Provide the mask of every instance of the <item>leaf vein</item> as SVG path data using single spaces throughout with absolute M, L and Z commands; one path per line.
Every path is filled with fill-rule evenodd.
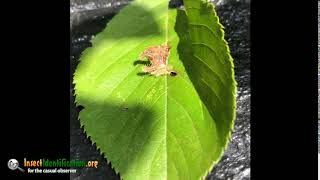
M 185 177 L 189 177 L 190 171 L 187 161 L 187 159 L 185 155 L 185 153 L 182 147 L 181 146 L 181 145 L 178 141 L 174 134 L 175 133 L 173 133 L 168 130 L 167 133 L 168 131 L 169 135 L 170 133 L 173 139 L 176 143 L 178 148 L 180 151 L 185 162 L 185 164 L 187 167 L 188 176 Z
M 210 27 L 205 24 L 195 23 L 189 23 L 189 25 L 194 26 L 199 26 L 204 27 L 210 31 L 216 38 L 220 39 L 223 37 L 219 37 Z
M 126 126 L 128 121 L 129 121 L 129 118 L 127 118 L 127 119 L 119 132 L 115 137 L 115 141 L 117 141 L 120 136 L 118 135 L 122 135 L 121 134 Z M 151 90 L 159 81 L 155 81 L 157 82 L 153 84 L 148 90 L 149 91 L 144 92 L 146 93 L 140 98 L 143 99 L 144 99 L 145 95 L 146 97 L 147 95 Z M 135 120 L 136 120 L 135 116 L 133 116 Z M 139 104 L 142 102 L 140 101 L 138 104 Z M 134 113 L 133 115 L 135 115 Z
M 223 63 L 222 61 L 219 57 L 214 49 L 209 45 L 205 43 L 192 43 L 192 45 L 204 46 L 210 49 L 215 55 L 219 61 L 224 67 L 225 65 L 224 61 Z
M 223 78 L 221 78 L 219 74 L 212 69 L 211 66 L 210 66 L 204 61 L 199 57 L 195 55 L 192 55 L 201 62 L 213 72 L 213 74 L 215 74 L 218 79 L 222 84 L 225 88 L 226 86 L 226 85 L 224 81 L 223 82 Z
M 191 116 L 189 112 L 178 100 L 171 96 L 167 96 L 173 100 L 185 111 L 189 118 L 187 118 L 191 121 L 193 130 L 194 130 L 196 136 L 197 136 L 196 140 L 197 139 L 199 144 L 201 148 L 201 152 L 203 153 L 204 151 L 202 143 L 201 143 L 199 134 L 196 128 L 195 127 L 194 120 Z

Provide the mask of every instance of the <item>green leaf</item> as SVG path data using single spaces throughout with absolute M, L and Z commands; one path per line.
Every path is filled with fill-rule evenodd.
M 236 108 L 236 83 L 234 75 L 234 67 L 233 62 L 228 45 L 224 38 L 224 34 L 223 27 L 220 23 L 217 15 L 212 4 L 204 0 L 184 0 L 185 11 L 178 11 L 177 22 L 182 24 L 177 26 L 177 31 L 180 38 L 180 43 L 178 48 L 181 61 L 183 61 L 190 78 L 198 93 L 210 113 L 218 128 L 221 143 L 224 147 L 228 143 L 234 123 Z
M 85 50 L 74 76 L 76 104 L 85 107 L 79 114 L 80 122 L 88 136 L 97 146 L 121 177 L 126 180 L 146 179 L 193 180 L 205 177 L 220 158 L 230 136 L 235 114 L 235 84 L 232 61 L 218 18 L 210 4 L 200 0 L 185 0 L 185 10 L 168 9 L 168 0 L 136 0 L 124 8 L 108 23 L 107 28 L 97 35 L 92 42 L 92 47 Z M 148 46 L 170 43 L 171 48 L 168 63 L 177 72 L 177 76 L 166 75 L 158 77 L 141 74 L 144 63 L 137 61 L 140 55 Z

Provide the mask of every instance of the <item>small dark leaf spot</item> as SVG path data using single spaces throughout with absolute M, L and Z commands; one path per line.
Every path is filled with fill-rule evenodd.
M 177 72 L 173 71 L 171 71 L 170 74 L 170 76 L 174 76 L 173 77 L 177 75 Z
M 127 107 L 124 107 L 123 106 L 122 111 L 126 111 L 130 108 Z

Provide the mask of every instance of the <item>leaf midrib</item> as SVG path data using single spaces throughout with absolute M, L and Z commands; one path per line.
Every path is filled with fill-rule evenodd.
M 165 177 L 168 178 L 168 165 L 167 167 L 168 162 L 168 158 L 167 143 L 167 121 L 168 115 L 167 111 L 168 105 L 168 92 L 167 79 L 167 75 L 165 75 L 165 90 L 166 94 L 165 101 L 165 159 L 166 173 Z M 165 27 L 166 31 L 165 42 L 166 46 L 168 43 L 168 37 L 169 31 L 168 33 L 169 15 L 169 6 L 167 6 L 166 18 Z M 170 53 L 167 60 L 167 64 L 169 64 Z

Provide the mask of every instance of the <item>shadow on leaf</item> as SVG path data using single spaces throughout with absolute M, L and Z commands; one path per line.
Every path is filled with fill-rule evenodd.
M 222 118 L 224 110 L 220 107 L 215 105 L 212 100 L 213 95 L 210 93 L 211 91 L 208 86 L 203 83 L 202 79 L 205 79 L 209 77 L 204 77 L 202 72 L 206 71 L 207 66 L 206 68 L 202 63 L 195 59 L 193 55 L 193 51 L 192 42 L 189 35 L 188 20 L 186 15 L 183 10 L 177 10 L 177 14 L 175 27 L 175 31 L 177 32 L 179 39 L 179 43 L 177 48 L 179 56 L 179 58 L 182 62 L 190 79 L 202 101 L 205 105 L 214 121 L 217 126 L 218 134 L 220 137 L 224 137 L 224 134 L 229 131 L 223 126 L 223 122 L 219 122 Z M 224 138 L 218 138 L 221 144 L 225 144 L 226 142 Z
M 74 129 L 80 127 L 79 122 L 76 118 L 79 115 L 81 127 L 84 128 L 86 135 L 91 143 L 93 138 L 97 149 L 99 149 L 99 155 L 102 152 L 108 152 L 107 154 L 103 153 L 103 156 L 110 162 L 112 167 L 120 167 L 119 171 L 123 173 L 130 171 L 130 167 L 134 165 L 127 162 L 134 162 L 135 158 L 142 159 L 143 155 L 142 151 L 151 146 L 148 139 L 153 127 L 159 124 L 156 120 L 155 112 L 141 104 L 135 103 L 129 103 L 94 101 L 89 97 L 82 97 L 82 102 L 91 105 L 84 108 L 81 106 L 76 107 L 71 104 L 72 118 Z M 81 150 L 91 148 L 86 146 L 86 144 L 75 144 L 75 141 L 70 143 L 81 147 Z M 74 152 L 78 154 L 76 158 L 86 159 L 87 157 L 84 153 Z M 114 180 L 120 177 L 115 175 L 108 171 Z

